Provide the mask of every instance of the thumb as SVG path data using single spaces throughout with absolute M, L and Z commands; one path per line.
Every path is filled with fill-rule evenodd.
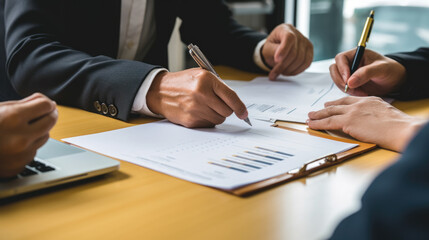
M 383 75 L 383 73 L 377 70 L 377 66 L 373 64 L 372 64 L 360 68 L 354 73 L 350 77 L 348 81 L 348 84 L 350 88 L 357 88 L 365 84 L 371 80 L 381 75 Z

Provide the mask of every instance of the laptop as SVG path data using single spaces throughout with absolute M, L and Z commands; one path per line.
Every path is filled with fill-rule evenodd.
M 117 170 L 119 167 L 119 162 L 104 156 L 73 146 L 57 141 L 53 139 L 49 139 L 47 143 L 39 149 L 33 162 L 29 163 L 22 172 L 12 179 L 0 180 L 0 199 L 16 195 L 75 181 L 104 174 Z

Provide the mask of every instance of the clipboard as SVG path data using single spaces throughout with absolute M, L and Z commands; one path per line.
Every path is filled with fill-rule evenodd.
M 310 135 L 353 144 L 358 144 L 359 146 L 344 152 L 323 157 L 304 164 L 300 167 L 289 171 L 283 174 L 264 180 L 230 190 L 220 189 L 238 196 L 245 196 L 271 188 L 275 186 L 308 176 L 318 171 L 343 162 L 355 156 L 369 151 L 376 148 L 376 144 L 366 143 L 351 139 L 334 136 L 332 136 L 327 133 L 309 129 L 306 125 L 286 122 L 281 122 L 278 124 L 274 124 L 273 126 L 288 130 Z

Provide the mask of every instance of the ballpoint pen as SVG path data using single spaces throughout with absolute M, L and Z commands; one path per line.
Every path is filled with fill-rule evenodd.
M 350 75 L 352 75 L 358 68 L 365 50 L 366 44 L 369 40 L 370 34 L 373 26 L 374 20 L 374 10 L 371 10 L 369 17 L 367 19 L 359 42 L 357 48 L 351 68 L 351 72 Z M 345 87 L 345 92 L 347 92 L 348 88 L 348 82 L 347 80 Z
M 219 76 L 214 69 L 211 64 L 205 56 L 198 47 L 199 46 L 193 45 L 192 43 L 188 45 L 189 53 L 198 65 L 202 68 L 212 73 L 219 78 L 221 78 Z M 248 117 L 242 120 L 246 121 L 245 122 L 251 126 L 253 126 L 252 125 Z

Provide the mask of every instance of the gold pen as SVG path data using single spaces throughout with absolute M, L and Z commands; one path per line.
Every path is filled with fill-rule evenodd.
M 198 65 L 202 68 L 214 74 L 219 78 L 220 78 L 218 74 L 216 72 L 211 64 L 205 56 L 197 46 L 192 44 L 190 44 L 188 45 L 189 53 Z M 246 121 L 245 122 L 251 126 L 253 126 L 252 125 L 248 117 L 242 120 Z
M 357 70 L 360 64 L 363 55 L 365 50 L 366 45 L 369 40 L 369 39 L 374 22 L 374 10 L 371 10 L 369 17 L 367 19 L 359 42 L 357 48 L 351 68 L 351 75 Z M 347 92 L 348 88 L 348 79 L 345 86 L 345 92 Z

